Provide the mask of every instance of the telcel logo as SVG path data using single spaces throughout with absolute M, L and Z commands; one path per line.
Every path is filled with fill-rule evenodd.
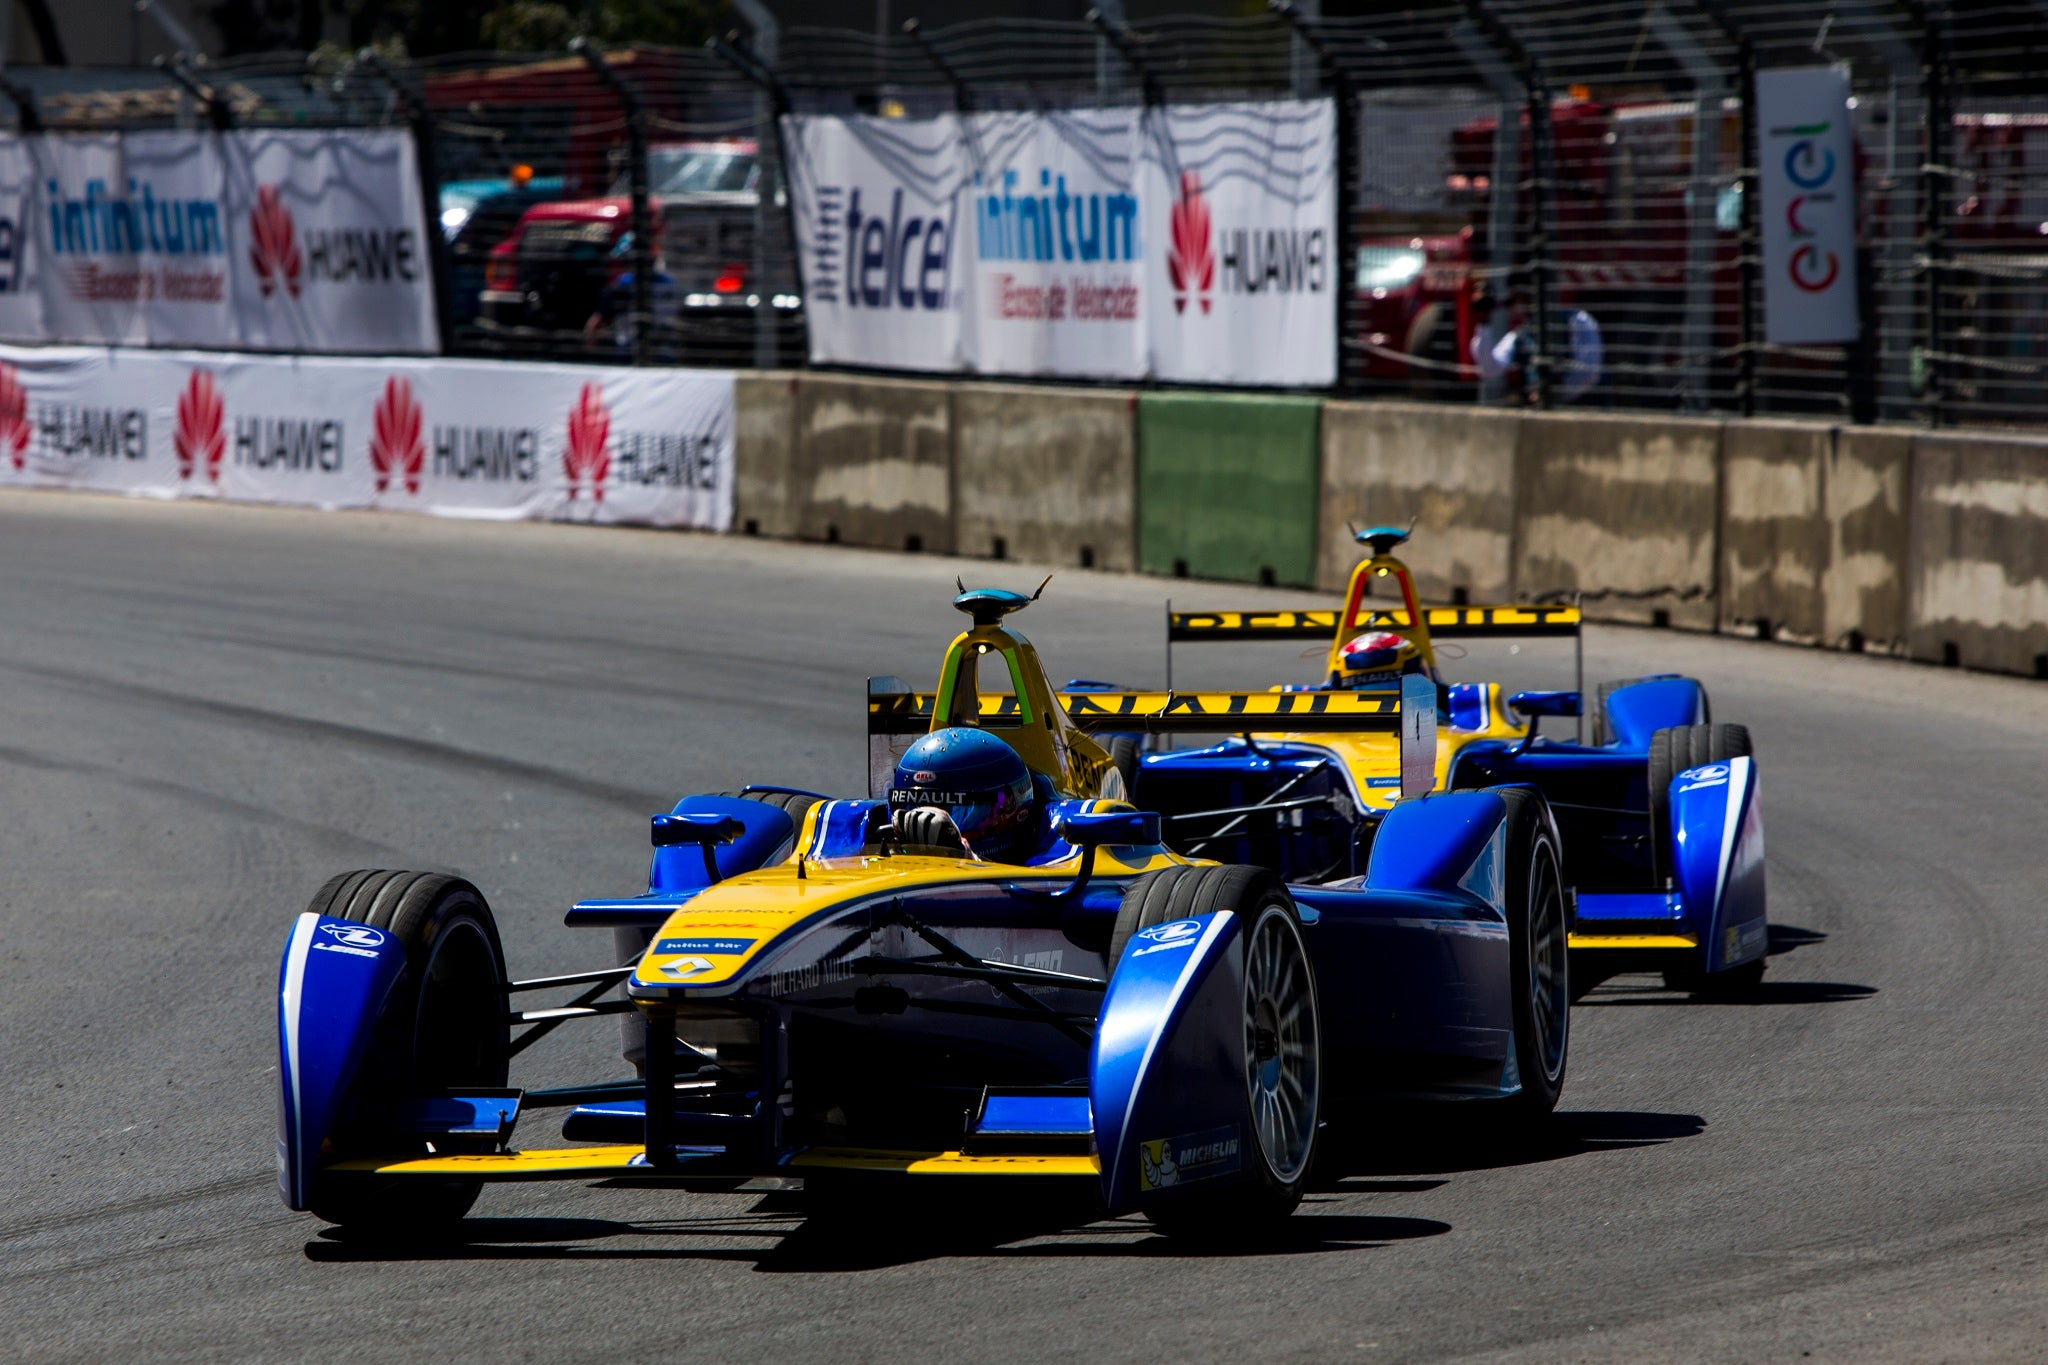
M 939 311 L 947 307 L 953 235 L 950 219 L 939 215 L 905 214 L 905 193 L 900 186 L 891 193 L 885 218 L 872 199 L 864 203 L 862 188 L 821 187 L 818 196 L 818 251 L 811 291 L 823 302 L 843 302 L 849 308 Z

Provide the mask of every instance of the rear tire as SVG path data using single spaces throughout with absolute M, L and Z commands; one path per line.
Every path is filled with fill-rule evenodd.
M 1222 1240 L 1272 1225 L 1294 1212 L 1314 1161 L 1321 1115 L 1320 1028 L 1313 973 L 1291 895 L 1276 874 L 1250 866 L 1211 866 L 1167 868 L 1135 881 L 1126 892 L 1111 947 L 1112 970 L 1137 932 L 1155 925 L 1229 909 L 1244 922 L 1244 1103 L 1240 1127 L 1247 1136 L 1246 1178 L 1210 1193 L 1198 1185 L 1146 1212 L 1162 1233 L 1199 1240 Z
M 1510 956 L 1515 1056 L 1521 1091 L 1505 1102 L 1515 1124 L 1532 1128 L 1546 1122 L 1559 1100 L 1565 1080 L 1569 1053 L 1570 989 L 1568 934 L 1559 841 L 1546 800 L 1533 788 L 1510 787 L 1497 791 L 1507 805 Z
M 727 791 L 719 794 L 729 798 L 754 801 L 783 810 L 790 816 L 800 834 L 806 813 L 821 802 L 819 797 L 803 793 L 767 790 L 749 791 Z
M 1138 778 L 1141 766 L 1141 752 L 1139 742 L 1136 738 L 1126 735 L 1110 736 L 1107 749 L 1112 765 L 1121 778 L 1124 791 L 1124 799 L 1135 804 Z
M 1705 724 L 1659 729 L 1652 736 L 1647 759 L 1652 878 L 1654 888 L 1666 888 L 1672 878 L 1669 788 L 1672 778 L 1689 768 L 1752 755 L 1754 749 L 1747 727 L 1736 724 Z
M 509 1061 L 506 978 L 499 935 L 487 903 L 471 883 L 441 874 L 360 870 L 337 876 L 321 887 L 307 907 L 310 912 L 384 929 L 404 947 L 407 966 L 387 1001 L 351 1089 L 352 1119 L 335 1137 L 336 1148 L 378 1155 L 427 1151 L 420 1139 L 387 1140 L 380 1128 L 392 1105 L 406 1097 L 436 1090 L 504 1087 Z M 411 1230 L 459 1220 L 474 1203 L 483 1182 L 329 1173 L 314 1176 L 308 1193 L 311 1212 L 330 1223 L 383 1231 Z

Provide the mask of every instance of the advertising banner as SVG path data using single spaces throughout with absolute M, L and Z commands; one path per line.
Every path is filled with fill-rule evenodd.
M 791 116 L 786 122 L 813 361 L 911 370 L 1292 386 L 1327 385 L 1336 372 L 1335 112 L 1329 101 L 1279 101 L 1171 107 L 949 115 L 924 120 Z
M 734 376 L 723 372 L 468 361 L 289 357 L 88 347 L 0 348 L 0 485 L 83 488 L 147 495 L 338 508 L 375 508 L 494 519 L 544 519 L 728 530 L 733 512 Z
M 1766 342 L 1777 345 L 1848 343 L 1859 336 L 1856 247 L 1857 207 L 1847 67 L 1833 66 L 1758 71 L 1756 85 Z
M 208 132 L 153 131 L 103 135 L 43 134 L 0 139 L 0 338 L 32 342 L 81 342 L 131 346 L 192 346 L 326 352 L 431 353 L 439 350 L 429 249 L 411 134 L 403 129 Z

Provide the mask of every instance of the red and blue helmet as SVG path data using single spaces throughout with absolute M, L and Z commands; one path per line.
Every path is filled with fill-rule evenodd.
M 1340 681 L 1351 684 L 1395 679 L 1405 674 L 1422 672 L 1423 666 L 1419 647 L 1407 637 L 1387 631 L 1369 631 L 1347 642 L 1340 652 L 1342 667 Z
M 1018 861 L 1032 851 L 1038 841 L 1038 796 L 1028 767 L 1014 749 L 1001 738 L 973 728 L 958 727 L 936 730 L 911 743 L 896 767 L 888 798 L 891 814 L 924 805 L 946 809 L 975 856 L 994 861 Z

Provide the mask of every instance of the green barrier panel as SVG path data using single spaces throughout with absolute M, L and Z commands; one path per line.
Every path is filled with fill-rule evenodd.
M 1138 407 L 1139 562 L 1144 573 L 1308 586 L 1313 583 L 1319 475 L 1318 446 L 1320 399 L 1298 397 L 1174 393 L 1142 393 Z

